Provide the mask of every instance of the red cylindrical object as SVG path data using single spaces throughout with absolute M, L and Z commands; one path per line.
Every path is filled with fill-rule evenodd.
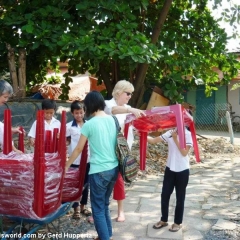
M 126 123 L 124 127 L 124 137 L 127 139 L 128 138 L 128 134 L 130 123 Z
M 3 152 L 5 155 L 9 154 L 12 150 L 12 139 L 11 124 L 11 113 L 10 109 L 5 109 L 4 112 L 4 133 Z
M 54 153 L 57 152 L 58 148 L 58 135 L 59 129 L 58 128 L 54 128 L 53 133 L 53 151 Z
M 146 157 L 147 141 L 147 132 L 140 132 L 140 170 L 145 170 L 146 162 Z
M 35 143 L 34 156 L 34 201 L 33 208 L 38 217 L 43 217 L 44 195 L 44 187 L 45 167 L 45 163 L 44 142 L 44 112 L 43 110 L 39 110 L 37 114 L 36 135 Z
M 199 151 L 196 135 L 196 132 L 194 122 L 191 122 L 189 126 L 190 129 L 193 142 L 194 151 L 196 159 L 196 160 L 199 164 L 200 160 Z
M 45 133 L 45 153 L 50 153 L 54 152 L 52 150 L 53 145 L 52 147 L 52 131 L 50 130 L 46 130 Z
M 24 153 L 24 131 L 22 126 L 20 126 L 19 129 L 21 132 L 20 134 L 19 132 L 18 143 L 18 149 Z

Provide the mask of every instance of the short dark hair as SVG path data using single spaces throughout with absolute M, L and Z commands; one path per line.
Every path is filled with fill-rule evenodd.
M 56 101 L 51 99 L 43 99 L 42 104 L 42 110 L 46 110 L 53 109 L 56 111 Z
M 103 111 L 106 105 L 103 97 L 100 92 L 94 91 L 90 91 L 86 96 L 84 100 L 84 102 L 86 110 L 86 116 L 88 117 L 92 115 L 95 112 L 99 110 L 101 110 Z
M 74 110 L 78 110 L 83 109 L 85 112 L 85 107 L 83 103 L 77 100 L 76 100 L 72 102 L 71 105 L 71 113 L 75 112 L 74 111 Z

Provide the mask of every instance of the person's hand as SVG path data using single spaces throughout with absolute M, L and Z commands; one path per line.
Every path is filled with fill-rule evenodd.
M 69 167 L 68 161 L 66 161 L 65 170 L 65 172 L 67 172 L 70 166 Z
M 29 139 L 30 143 L 31 146 L 35 146 L 35 138 L 31 138 Z
M 136 118 L 138 118 L 142 116 L 145 116 L 146 115 L 144 111 L 136 108 L 128 108 L 128 112 L 134 114 Z
M 171 137 L 172 135 L 173 139 L 177 139 L 177 134 L 178 136 L 177 131 L 177 129 L 173 130 L 171 133 Z
M 23 131 L 23 133 L 20 129 L 20 127 L 13 127 L 11 128 L 13 135 L 14 133 L 18 133 L 22 134 L 22 132 L 25 136 L 26 133 L 24 129 L 22 127 Z

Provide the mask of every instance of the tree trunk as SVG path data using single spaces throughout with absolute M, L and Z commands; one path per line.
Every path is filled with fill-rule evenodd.
M 8 51 L 7 57 L 8 59 L 9 69 L 12 82 L 13 88 L 14 93 L 17 93 L 18 91 L 18 81 L 16 69 L 15 57 L 15 53 L 13 48 L 12 48 L 10 44 L 6 44 L 6 47 Z
M 26 50 L 22 48 L 20 48 L 19 51 L 19 59 L 18 70 L 19 86 L 19 92 L 18 96 L 21 97 L 26 97 Z
M 111 96 L 112 92 L 112 91 L 114 87 L 114 83 L 111 81 L 110 76 L 106 70 L 107 69 L 105 64 L 102 61 L 99 65 L 99 74 L 103 80 L 104 83 L 106 87 L 107 93 L 108 94 L 107 99 L 110 99 L 112 95 Z
M 132 98 L 130 104 L 135 107 L 139 108 L 141 104 L 142 100 L 144 86 L 144 82 L 148 68 L 149 65 L 145 63 L 143 64 L 139 64 L 137 70 L 135 83 L 134 85 L 135 89 L 135 93 Z M 162 29 L 168 13 L 171 6 L 173 0 L 165 0 L 163 7 L 159 14 L 159 16 L 152 33 L 151 42 L 154 44 L 156 44 Z

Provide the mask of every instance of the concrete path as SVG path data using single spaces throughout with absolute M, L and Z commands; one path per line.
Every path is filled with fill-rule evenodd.
M 211 229 L 219 229 L 228 231 L 233 230 L 238 227 L 232 220 L 240 219 L 239 215 L 240 199 L 239 192 L 240 186 L 240 157 L 225 156 L 215 159 L 204 160 L 205 162 L 191 166 L 191 170 L 190 181 L 187 188 L 183 225 L 182 229 L 175 233 L 169 232 L 168 227 L 158 230 L 153 229 L 152 225 L 158 221 L 160 217 L 160 197 L 163 175 L 155 176 L 148 176 L 144 179 L 139 179 L 126 189 L 127 193 L 126 199 L 124 203 L 126 216 L 126 221 L 120 224 L 114 219 L 117 215 L 117 208 L 116 201 L 112 201 L 111 206 L 111 215 L 113 218 L 114 240 L 149 240 L 153 239 L 184 240 L 197 240 L 204 239 L 204 235 Z M 176 201 L 174 192 L 172 195 L 170 203 L 169 225 L 173 223 L 174 209 Z

